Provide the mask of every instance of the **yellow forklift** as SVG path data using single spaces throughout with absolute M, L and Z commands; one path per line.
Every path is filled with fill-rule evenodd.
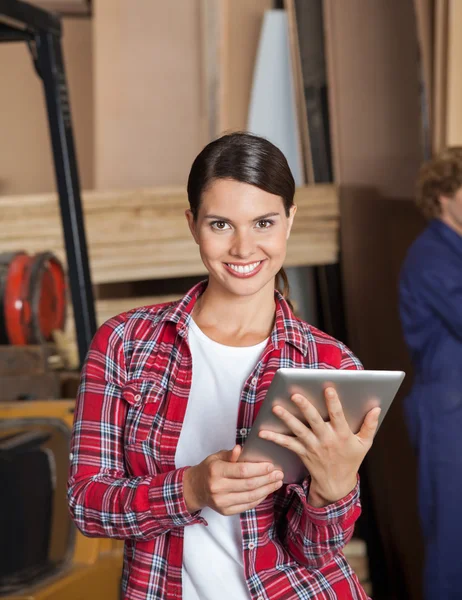
M 120 598 L 123 542 L 114 540 L 85 538 L 75 527 L 69 516 L 66 495 L 70 435 L 73 417 L 74 400 L 46 400 L 21 397 L 15 400 L 0 402 L 0 598 L 7 600 L 113 600 Z M 0 42 L 27 43 L 37 74 L 42 80 L 47 110 L 67 258 L 68 274 L 81 365 L 96 329 L 95 311 L 90 275 L 66 77 L 61 44 L 62 28 L 59 16 L 19 0 L 0 0 Z M 14 360 L 3 361 L 0 382 L 14 378 L 15 364 L 19 369 L 34 356 L 40 361 L 40 348 L 24 347 L 25 355 Z M 32 367 L 37 375 L 37 360 Z M 4 346 L 2 351 L 15 346 Z

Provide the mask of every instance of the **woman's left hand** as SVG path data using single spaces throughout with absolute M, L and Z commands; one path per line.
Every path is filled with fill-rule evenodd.
M 301 411 L 310 427 L 305 426 L 301 421 L 280 406 L 273 407 L 273 411 L 288 427 L 295 437 L 263 430 L 258 434 L 264 439 L 270 440 L 281 446 L 289 449 L 298 455 L 310 473 L 311 481 L 308 501 L 312 506 L 320 507 L 336 502 L 350 493 L 356 485 L 358 469 L 371 446 L 378 424 L 380 408 L 374 408 L 368 412 L 358 434 L 353 434 L 346 420 L 340 400 L 335 390 L 331 387 L 326 389 L 325 394 L 330 421 L 325 422 L 315 407 L 303 396 L 296 394 L 291 399 Z

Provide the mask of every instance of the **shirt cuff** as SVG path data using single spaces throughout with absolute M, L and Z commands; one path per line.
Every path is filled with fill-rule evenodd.
M 299 497 L 302 503 L 305 512 L 314 525 L 321 526 L 342 525 L 343 529 L 353 525 L 359 516 L 361 511 L 360 502 L 360 492 L 359 477 L 358 475 L 356 486 L 348 495 L 334 503 L 328 505 L 324 507 L 314 507 L 307 502 L 309 490 L 310 478 L 308 477 L 300 484 L 292 484 L 288 486 L 288 490 L 294 491 Z
M 207 525 L 207 521 L 200 516 L 200 510 L 193 513 L 188 511 L 184 497 L 183 484 L 184 474 L 188 466 L 159 475 L 153 478 L 148 494 L 151 511 L 156 520 L 165 520 L 170 523 L 170 527 L 175 526 L 181 527 L 198 523 Z

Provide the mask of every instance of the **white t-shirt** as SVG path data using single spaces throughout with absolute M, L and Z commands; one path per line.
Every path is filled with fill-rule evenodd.
M 191 389 L 184 421 L 179 440 L 175 458 L 176 468 L 199 464 L 209 455 L 224 449 L 229 450 L 235 446 L 238 413 L 242 388 L 254 368 L 266 345 L 266 341 L 252 347 L 231 347 L 220 344 L 207 337 L 191 318 L 189 330 L 189 343 L 192 355 L 193 372 Z M 201 514 L 209 525 L 195 524 L 184 528 L 183 580 L 183 600 L 248 600 L 250 596 L 245 580 L 242 556 L 242 536 L 239 515 L 223 516 L 209 508 L 204 508 Z

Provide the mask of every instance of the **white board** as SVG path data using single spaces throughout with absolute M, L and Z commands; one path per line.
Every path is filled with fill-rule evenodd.
M 295 88 L 293 79 L 290 53 L 288 23 L 286 12 L 282 10 L 270 10 L 265 12 L 257 55 L 250 104 L 248 122 L 248 131 L 263 136 L 280 148 L 285 155 L 293 174 L 297 187 L 304 184 L 300 138 L 295 101 Z

